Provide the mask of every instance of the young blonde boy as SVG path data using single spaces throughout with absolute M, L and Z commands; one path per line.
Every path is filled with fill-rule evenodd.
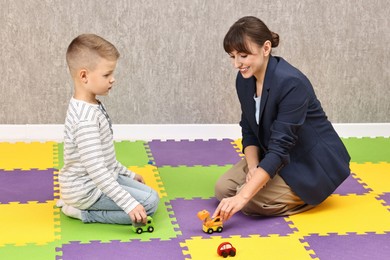
M 120 54 L 114 45 L 99 36 L 92 34 L 82 34 L 75 38 L 70 44 L 67 50 L 66 57 L 71 76 L 74 82 L 74 94 L 70 101 L 65 122 L 64 149 L 64 167 L 60 170 L 59 179 L 61 194 L 61 199 L 57 204 L 62 207 L 63 213 L 68 216 L 82 220 L 84 223 L 95 222 L 119 224 L 146 223 L 147 215 L 153 215 L 157 208 L 159 200 L 158 194 L 144 183 L 143 177 L 129 170 L 117 161 L 114 148 L 112 124 L 104 106 L 95 96 L 102 95 L 107 95 L 115 82 L 114 71 Z

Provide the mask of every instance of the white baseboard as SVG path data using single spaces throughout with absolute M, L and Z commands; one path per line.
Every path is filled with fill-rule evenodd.
M 201 139 L 216 139 L 220 140 L 226 138 L 233 139 L 237 139 L 241 137 L 241 131 L 238 124 L 141 124 L 121 124 L 119 125 L 113 125 L 114 135 L 114 139 L 118 141 L 123 140 L 141 140 L 148 141 L 156 139 L 163 140 L 181 140 L 186 139 L 190 140 Z M 51 141 L 62 142 L 63 138 L 63 125 L 0 125 L 0 142 L 21 142 L 44 141 Z M 341 137 L 390 137 L 390 123 L 354 123 L 350 124 L 334 124 L 335 129 Z

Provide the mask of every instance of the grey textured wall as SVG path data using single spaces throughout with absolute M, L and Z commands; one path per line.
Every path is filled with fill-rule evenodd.
M 390 32 L 389 16 L 390 10 L 388 0 L 347 0 L 343 1 L 325 0 L 321 1 L 313 0 L 290 1 L 280 0 L 143 0 L 90 1 L 36 0 L 1 0 L 0 5 L 1 108 L 0 124 L 63 124 L 67 105 L 72 93 L 72 84 L 65 64 L 65 51 L 71 40 L 79 34 L 88 32 L 99 34 L 114 43 L 122 54 L 116 74 L 117 83 L 110 96 L 103 99 L 115 124 L 174 123 L 238 123 L 240 113 L 234 87 L 236 73 L 222 47 L 223 37 L 232 23 L 242 16 L 253 15 L 263 19 L 271 29 L 280 34 L 281 42 L 273 54 L 282 56 L 305 73 L 312 82 L 329 118 L 335 123 L 364 122 L 390 122 L 389 54 Z

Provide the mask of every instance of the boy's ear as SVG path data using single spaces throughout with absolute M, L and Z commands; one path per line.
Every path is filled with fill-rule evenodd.
M 88 82 L 87 74 L 88 74 L 86 69 L 82 69 L 79 71 L 79 75 L 78 75 L 80 80 L 85 84 Z

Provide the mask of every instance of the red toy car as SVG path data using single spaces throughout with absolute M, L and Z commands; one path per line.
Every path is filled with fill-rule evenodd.
M 225 258 L 229 255 L 233 257 L 236 255 L 236 248 L 233 247 L 231 243 L 227 242 L 222 242 L 218 247 L 217 252 L 219 256 L 223 256 Z

